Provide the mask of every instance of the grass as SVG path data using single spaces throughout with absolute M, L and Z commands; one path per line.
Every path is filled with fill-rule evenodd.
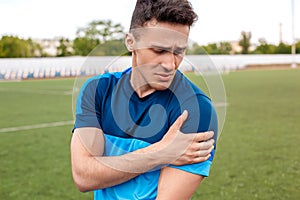
M 300 127 L 300 70 L 275 70 L 273 71 L 245 71 L 233 72 L 223 76 L 228 102 L 226 120 L 223 132 L 217 144 L 217 151 L 210 175 L 199 187 L 193 199 L 213 200 L 218 199 L 226 200 L 243 199 L 286 199 L 293 200 L 300 199 L 300 159 L 299 155 Z M 79 193 L 72 182 L 69 149 L 72 125 L 65 126 L 0 133 L 0 199 L 92 199 L 92 193 Z M 71 93 L 74 81 L 70 79 L 61 79 L 57 80 L 40 80 L 16 82 L 0 82 L 0 102 L 1 106 L 0 119 L 0 128 L 20 126 L 51 122 L 72 120 L 72 97 Z M 190 75 L 191 79 L 198 80 L 191 75 Z
M 299 146 L 300 138 L 300 126 L 299 122 L 300 116 L 300 70 L 287 70 L 283 71 L 244 71 L 232 73 L 223 77 L 225 82 L 229 106 L 227 109 L 227 113 L 225 125 L 223 132 L 219 140 L 215 160 L 211 172 L 211 176 L 205 180 L 197 192 L 194 199 L 220 199 L 224 200 L 245 199 L 288 199 L 292 200 L 300 199 L 300 150 Z

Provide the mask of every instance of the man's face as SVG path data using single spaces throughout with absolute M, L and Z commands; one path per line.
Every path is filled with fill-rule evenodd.
M 137 30 L 139 35 L 135 43 L 133 54 L 133 69 L 136 75 L 139 75 L 142 79 L 141 84 L 146 85 L 151 89 L 158 90 L 163 90 L 169 87 L 174 77 L 179 66 L 183 59 L 187 45 L 188 38 L 189 32 L 189 26 L 185 25 L 156 22 L 149 22 L 145 27 L 140 30 Z

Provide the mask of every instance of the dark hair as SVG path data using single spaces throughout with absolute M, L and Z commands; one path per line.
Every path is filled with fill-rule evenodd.
M 149 20 L 155 19 L 159 22 L 167 22 L 177 24 L 181 24 L 190 26 L 197 20 L 198 16 L 193 10 L 192 6 L 188 0 L 137 0 L 137 1 L 132 17 L 131 22 L 130 29 L 140 28 L 144 26 L 146 22 L 151 21 Z

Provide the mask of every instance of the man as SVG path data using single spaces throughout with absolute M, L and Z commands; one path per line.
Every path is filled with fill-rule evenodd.
M 215 111 L 208 97 L 177 70 L 182 60 L 187 44 L 190 27 L 196 20 L 197 16 L 193 11 L 189 2 L 184 0 L 138 0 L 131 21 L 130 33 L 126 35 L 125 43 L 128 49 L 132 54 L 132 67 L 122 72 L 108 73 L 89 79 L 82 88 L 77 102 L 76 119 L 71 145 L 71 155 L 73 179 L 79 190 L 83 192 L 94 190 L 94 199 L 190 199 L 204 177 L 208 175 L 214 152 L 214 142 L 217 134 L 217 119 Z

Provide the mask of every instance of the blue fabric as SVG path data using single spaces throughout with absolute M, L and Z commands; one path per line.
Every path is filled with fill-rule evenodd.
M 94 193 L 94 200 L 104 199 L 102 200 L 110 199 L 114 199 L 121 200 L 125 199 L 131 200 L 148 199 L 146 200 L 155 199 L 157 194 L 156 190 L 159 177 L 160 173 L 160 170 L 156 169 L 138 176 L 122 184 L 117 185 L 113 187 L 107 188 L 100 190 L 96 190 Z M 151 144 L 141 140 L 129 138 L 122 138 L 105 134 L 105 155 L 113 156 L 117 156 L 129 152 L 134 151 L 141 148 L 146 147 Z
M 130 85 L 130 78 L 131 70 L 130 68 L 122 72 L 109 74 L 109 73 L 89 79 L 83 86 L 78 99 L 76 119 L 74 128 L 85 127 L 96 127 L 102 129 L 106 140 L 105 149 L 105 155 L 110 156 L 119 155 L 139 149 L 154 143 L 160 140 L 168 130 L 168 129 L 184 110 L 188 111 L 189 115 L 187 120 L 182 127 L 181 131 L 185 133 L 193 133 L 211 130 L 215 132 L 215 141 L 217 137 L 217 116 L 210 100 L 203 92 L 192 83 L 178 70 L 169 89 L 161 91 L 157 91 L 143 98 L 139 98 Z M 124 183 L 113 187 L 95 191 L 95 199 L 155 199 L 156 195 L 157 186 L 160 170 L 148 172 Z M 190 165 L 180 166 L 169 166 L 176 168 L 192 173 L 204 176 L 208 176 L 214 153 L 213 151 L 211 158 L 204 162 Z

